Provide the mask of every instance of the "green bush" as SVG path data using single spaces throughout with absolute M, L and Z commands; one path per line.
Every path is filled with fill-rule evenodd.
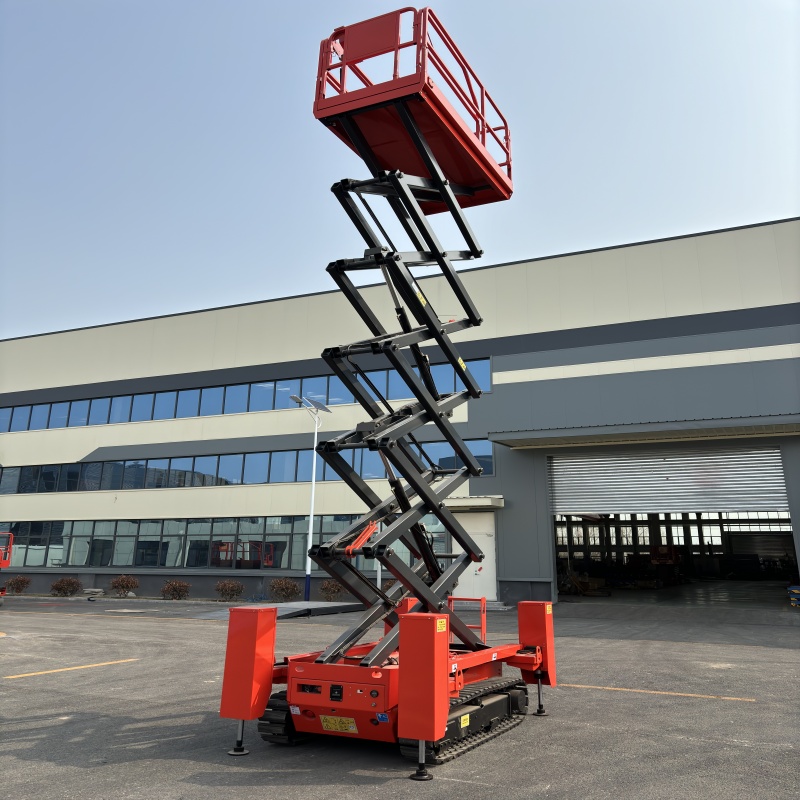
M 325 579 L 320 586 L 320 593 L 324 598 L 325 600 L 330 602 L 338 598 L 343 593 L 343 586 L 338 582 L 331 579 Z
M 132 576 L 126 575 L 121 575 L 112 579 L 109 584 L 110 589 L 115 592 L 118 597 L 125 597 L 128 593 L 133 591 L 139 587 L 138 579 Z
M 269 582 L 269 592 L 280 602 L 288 602 L 299 596 L 301 590 L 299 584 L 295 581 L 289 578 L 275 578 Z
M 64 597 L 74 596 L 83 589 L 82 583 L 79 579 L 72 577 L 62 577 L 51 584 L 51 594 L 55 596 Z
M 239 581 L 230 579 L 226 579 L 216 582 L 215 590 L 222 601 L 235 601 L 244 594 L 245 588 L 244 584 Z
M 27 590 L 31 583 L 31 578 L 25 575 L 18 575 L 8 579 L 5 583 L 5 588 L 7 592 L 14 594 L 20 594 Z
M 162 599 L 178 600 L 187 599 L 191 586 L 188 582 L 177 580 L 170 580 L 165 583 L 161 590 Z

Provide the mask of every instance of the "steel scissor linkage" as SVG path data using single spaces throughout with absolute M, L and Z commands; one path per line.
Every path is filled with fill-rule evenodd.
M 452 262 L 479 257 L 483 253 L 456 199 L 475 190 L 448 182 L 403 99 L 392 104 L 429 175 L 415 176 L 384 170 L 360 131 L 358 111 L 342 115 L 336 119 L 373 174 L 368 180 L 340 180 L 331 189 L 367 246 L 362 257 L 331 262 L 327 269 L 372 336 L 350 344 L 326 348 L 323 358 L 370 419 L 318 446 L 317 451 L 369 509 L 348 528 L 311 549 L 310 558 L 366 606 L 361 618 L 316 659 L 321 663 L 337 662 L 381 618 L 393 628 L 361 661 L 362 665 L 382 664 L 397 647 L 397 605 L 408 596 L 417 599 L 411 610 L 449 614 L 450 628 L 469 650 L 487 646 L 447 605 L 447 598 L 468 566 L 485 556 L 445 502 L 447 496 L 483 470 L 452 421 L 454 410 L 482 392 L 449 336 L 481 323 L 481 317 Z M 442 322 L 411 269 L 437 266 L 463 316 Z M 347 273 L 379 270 L 388 290 L 399 331 L 388 331 L 383 311 L 378 313 Z M 450 212 L 466 246 L 460 249 L 444 250 L 420 204 L 433 202 Z M 354 453 L 365 450 L 379 454 L 392 493 L 383 499 L 354 466 Z M 435 347 L 453 369 L 462 389 L 442 391 L 436 384 L 423 344 Z M 411 249 L 398 250 L 365 195 L 388 205 L 411 244 Z M 389 400 L 372 382 L 368 372 L 389 367 L 408 389 L 401 404 Z M 453 463 L 434 464 L 416 433 L 427 425 L 452 447 Z M 423 521 L 426 515 L 433 515 L 464 552 L 437 554 Z M 397 582 L 388 589 L 379 586 L 356 566 L 359 558 L 376 559 Z M 411 564 L 403 556 L 398 543 L 407 548 Z M 375 358 L 380 364 L 364 366 Z

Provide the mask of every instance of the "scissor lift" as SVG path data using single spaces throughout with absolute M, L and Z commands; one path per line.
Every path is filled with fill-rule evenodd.
M 461 574 L 485 555 L 443 500 L 483 470 L 451 420 L 454 410 L 482 393 L 450 336 L 482 323 L 481 317 L 453 264 L 483 254 L 462 208 L 508 199 L 512 193 L 510 136 L 506 120 L 431 10 L 407 8 L 335 30 L 321 45 L 314 114 L 365 161 L 372 177 L 338 182 L 331 189 L 367 245 L 362 256 L 329 263 L 328 271 L 371 334 L 355 343 L 327 348 L 322 356 L 370 419 L 318 446 L 317 452 L 369 509 L 345 531 L 310 549 L 311 559 L 362 603 L 365 609 L 358 621 L 321 652 L 291 656 L 274 664 L 275 609 L 232 609 L 221 715 L 242 720 L 260 717 L 258 728 L 265 741 L 291 744 L 315 733 L 400 743 L 403 753 L 421 761 L 416 777 L 425 779 L 424 763 L 442 763 L 520 723 L 527 710 L 527 683 L 539 685 L 538 713 L 542 715 L 541 686 L 556 683 L 551 604 L 532 602 L 519 604 L 519 643 L 490 646 L 485 640 L 485 603 L 481 606 L 482 626 L 466 624 L 450 601 Z M 389 331 L 351 279 L 352 272 L 378 272 L 387 286 L 397 324 Z M 419 268 L 440 273 L 461 313 L 442 322 L 414 275 Z M 353 453 L 359 449 L 377 452 L 385 466 L 391 493 L 382 499 L 353 467 Z M 406 384 L 410 401 L 391 403 L 370 381 L 368 371 L 388 367 Z M 455 465 L 444 468 L 431 459 L 416 434 L 428 424 L 455 450 Z M 455 369 L 459 391 L 439 392 L 424 347 L 432 347 Z M 449 212 L 463 241 L 461 249 L 445 250 L 431 226 L 429 215 Z M 461 549 L 454 553 L 436 552 L 422 519 L 432 513 Z M 384 200 L 410 246 L 399 250 L 375 210 L 375 198 Z M 356 566 L 359 559 L 375 559 L 396 581 L 386 590 Z M 386 632 L 377 642 L 360 643 L 369 630 L 383 620 Z M 400 542 L 412 556 L 411 565 L 395 549 Z M 503 675 L 503 664 L 520 669 L 522 675 Z M 273 684 L 285 684 L 287 689 L 269 697 Z

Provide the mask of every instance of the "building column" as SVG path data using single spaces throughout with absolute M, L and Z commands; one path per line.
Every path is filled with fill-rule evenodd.
M 800 437 L 793 437 L 783 441 L 780 446 L 789 507 L 789 512 L 792 525 L 796 561 L 800 561 Z

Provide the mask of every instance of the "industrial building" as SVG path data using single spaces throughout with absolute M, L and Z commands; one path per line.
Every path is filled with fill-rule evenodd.
M 800 218 L 460 271 L 485 321 L 453 338 L 485 393 L 480 399 L 456 409 L 452 420 L 485 470 L 445 501 L 487 555 L 460 579 L 459 594 L 502 600 L 553 599 L 576 577 L 599 586 L 659 586 L 682 578 L 790 579 L 796 574 L 800 513 Z M 103 587 L 119 573 L 137 575 L 143 594 L 156 594 L 166 579 L 178 576 L 192 583 L 192 596 L 212 596 L 215 582 L 233 574 L 258 596 L 273 576 L 303 577 L 307 546 L 313 424 L 290 396 L 303 396 L 328 405 L 319 438 L 328 439 L 361 423 L 365 415 L 319 356 L 324 347 L 365 337 L 366 331 L 338 290 L 0 341 L 0 527 L 16 536 L 12 566 L 4 576 L 25 573 L 34 579 L 30 590 L 46 592 L 56 576 L 75 575 L 88 587 Z M 366 508 L 319 459 L 315 509 L 316 540 L 344 528 Z M 353 466 L 382 497 L 390 494 L 378 453 L 358 450 Z M 436 347 L 428 349 L 438 387 L 455 391 L 456 376 Z M 389 369 L 369 374 L 389 400 L 401 400 L 404 386 Z M 433 307 L 447 310 L 442 277 L 419 280 Z M 455 461 L 450 445 L 432 441 L 425 448 L 442 467 Z M 363 294 L 387 321 L 394 311 L 376 286 Z M 455 549 L 434 517 L 426 521 L 442 553 Z

